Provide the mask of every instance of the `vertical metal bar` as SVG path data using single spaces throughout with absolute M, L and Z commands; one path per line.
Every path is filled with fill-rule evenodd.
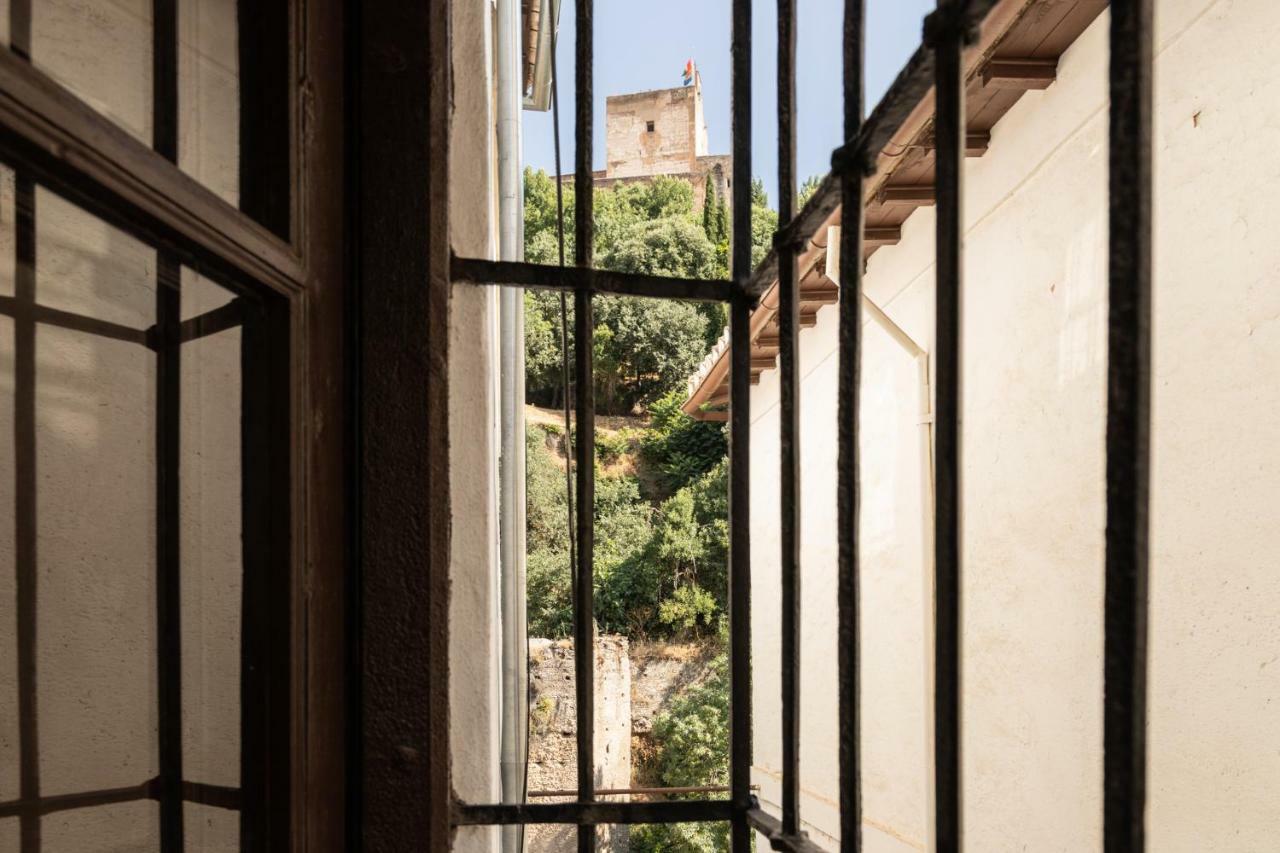
M 841 851 L 853 853 L 861 849 L 860 768 L 859 564 L 858 560 L 859 484 L 859 420 L 861 301 L 863 258 L 863 172 L 861 157 L 856 164 L 846 164 L 840 173 L 842 214 L 840 253 L 838 416 L 838 479 L 837 494 L 839 579 L 838 583 L 839 749 L 840 773 Z M 846 0 L 844 12 L 843 53 L 844 89 L 844 135 L 847 140 L 857 139 L 864 118 L 864 38 L 865 10 L 863 0 Z
M 782 821 L 785 834 L 796 834 L 799 828 L 800 676 L 800 471 L 798 330 L 799 326 L 798 273 L 795 245 L 778 244 L 781 411 L 781 509 L 782 651 L 781 672 L 782 694 Z M 785 229 L 794 217 L 796 193 L 795 167 L 795 70 L 796 32 L 795 0 L 777 0 L 778 41 L 777 76 L 779 207 L 779 229 Z
M 38 702 L 36 669 L 38 632 L 37 612 L 38 600 L 35 393 L 36 370 L 35 363 L 35 186 L 30 177 L 15 170 L 15 301 L 14 326 L 14 391 L 16 626 L 19 748 L 19 798 L 32 803 L 40 797 Z M 29 60 L 31 44 L 31 0 L 10 0 L 10 47 L 18 55 Z M 36 810 L 26 810 L 20 814 L 20 853 L 39 853 L 41 846 L 41 818 Z
M 34 318 L 35 292 L 35 186 L 30 178 L 20 173 L 15 176 L 15 241 L 14 388 L 16 618 L 18 678 L 19 798 L 34 803 L 40 796 L 37 675 L 37 607 L 38 603 L 35 390 L 36 373 L 35 358 L 36 325 Z M 41 845 L 40 818 L 36 810 L 24 810 L 20 816 L 21 853 L 38 853 Z
M 1148 597 L 1148 530 L 1151 337 L 1151 273 L 1153 0 L 1117 0 L 1111 4 L 1109 189 L 1109 351 L 1106 462 L 1107 493 L 1104 700 L 1104 849 L 1109 853 L 1140 853 L 1145 847 L 1146 698 Z
M 172 162 L 176 162 L 178 137 L 178 43 L 177 0 L 154 0 L 152 9 L 153 21 L 153 148 L 159 155 Z
M 731 850 L 735 853 L 750 853 L 753 834 L 745 815 L 751 804 L 750 784 L 752 759 L 750 586 L 751 582 L 750 541 L 750 328 L 751 304 L 744 290 L 751 273 L 751 38 L 752 0 L 733 0 L 732 49 L 732 262 L 733 294 L 730 304 L 731 367 L 730 376 L 730 575 L 729 579 L 730 649 L 730 797 L 735 807 L 731 831 Z
M 237 48 L 239 64 L 239 204 L 241 210 L 282 238 L 290 241 L 294 222 L 292 185 L 296 173 L 292 154 L 289 117 L 292 103 L 290 40 L 290 3 L 286 0 L 236 0 Z
M 963 17 L 966 0 L 941 0 L 927 27 L 936 62 L 936 350 L 937 392 L 936 415 L 937 489 L 935 517 L 935 818 L 938 853 L 957 853 L 961 844 L 960 696 L 961 534 L 960 530 L 961 416 L 962 187 L 965 123 L 964 84 L 962 66 Z
M 156 613 L 159 758 L 160 839 L 162 853 L 181 853 L 184 847 L 182 786 L 183 769 L 182 756 L 180 493 L 179 486 L 181 369 L 179 328 L 181 320 L 180 264 L 168 252 L 157 252 L 156 293 L 157 362 L 156 427 Z M 153 5 L 153 147 L 160 156 L 176 163 L 178 137 L 177 118 L 178 81 L 177 42 L 177 0 L 157 0 Z
M 290 529 L 291 506 L 287 497 L 290 477 L 290 396 L 279 391 L 287 387 L 291 338 L 287 305 L 279 302 L 244 301 L 240 339 L 241 476 L 242 564 L 240 667 L 240 851 L 254 853 L 288 849 L 292 744 L 290 736 L 290 619 L 280 617 L 290 611 L 290 539 L 279 532 Z
M 594 801 L 594 621 L 593 617 L 594 481 L 594 444 L 593 319 L 592 293 L 581 289 L 575 293 L 575 342 L 577 431 L 576 456 L 577 478 L 577 567 L 574 602 L 578 799 L 582 802 Z M 575 259 L 578 267 L 592 266 L 593 214 L 592 158 L 593 104 L 593 0 L 576 0 L 576 56 L 575 79 L 576 105 L 575 145 Z M 596 849 L 596 826 L 580 825 L 578 832 L 578 851 L 588 853 Z
M 159 785 L 162 853 L 179 853 L 183 850 L 182 763 L 181 622 L 179 482 L 180 347 L 178 333 L 180 318 L 179 265 L 163 253 L 158 257 L 156 299 L 157 361 L 156 431 L 156 596 L 158 677 Z

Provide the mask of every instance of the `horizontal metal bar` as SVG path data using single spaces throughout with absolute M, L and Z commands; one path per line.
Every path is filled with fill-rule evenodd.
M 148 331 L 36 304 L 30 307 L 32 319 L 38 323 L 86 333 L 107 338 L 152 347 Z M 16 298 L 8 296 L 0 296 L 0 315 L 15 317 L 20 308 Z
M 94 213 L 150 242 L 175 248 L 184 263 L 206 272 L 229 271 L 269 285 L 279 292 L 292 293 L 303 288 L 306 274 L 294 248 L 171 163 L 11 51 L 0 51 L 0 155 L 10 163 L 19 162 L 42 183 Z
M 240 789 L 217 785 L 187 781 L 182 781 L 181 786 L 181 799 L 184 801 L 231 810 L 237 810 L 241 808 L 242 797 Z
M 661 787 L 641 787 L 596 789 L 595 793 L 600 796 L 644 795 L 648 796 L 688 794 L 697 793 L 726 793 L 731 790 L 730 786 L 720 785 L 709 785 L 705 786 Z M 578 794 L 576 789 L 566 789 L 562 790 L 540 790 L 528 792 L 527 798 L 574 797 Z M 753 785 L 751 790 L 759 790 L 759 785 Z
M 749 824 L 768 839 L 772 849 L 792 853 L 826 853 L 825 849 L 812 841 L 803 833 L 789 835 L 783 832 L 781 820 L 758 808 L 746 811 L 746 817 Z
M 153 798 L 153 780 L 137 785 L 117 788 L 40 797 L 34 799 L 18 800 L 0 803 L 0 818 L 26 814 L 43 815 L 61 811 L 149 799 Z
M 576 802 L 533 804 L 496 804 L 476 805 L 461 803 L 455 805 L 453 823 L 457 825 L 569 824 L 576 825 L 673 823 L 727 821 L 733 817 L 733 806 L 729 800 L 641 802 Z
M 645 274 L 625 273 L 599 269 L 455 257 L 451 265 L 451 278 L 455 283 L 508 286 L 575 292 L 579 291 L 656 298 L 728 302 L 731 292 L 731 283 L 727 280 L 668 277 Z
M 224 305 L 205 313 L 181 322 L 179 329 L 179 342 L 185 343 L 222 332 L 242 325 L 244 317 L 244 304 L 241 298 L 236 298 Z

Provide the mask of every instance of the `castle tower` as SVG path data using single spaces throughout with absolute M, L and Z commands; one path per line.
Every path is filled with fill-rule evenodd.
M 606 100 L 606 178 L 648 177 L 660 174 L 686 175 L 697 171 L 697 158 L 708 155 L 707 129 L 703 106 L 700 74 L 695 69 L 692 85 L 673 88 L 610 96 Z

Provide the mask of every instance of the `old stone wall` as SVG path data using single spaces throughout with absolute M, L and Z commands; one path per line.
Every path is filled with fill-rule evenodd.
M 677 174 L 690 172 L 698 156 L 707 154 L 705 127 L 700 129 L 698 125 L 702 112 L 698 105 L 701 99 L 700 85 L 611 96 L 606 100 L 606 125 L 607 177 L 651 176 L 657 174 Z
M 571 640 L 530 639 L 530 738 L 529 791 L 573 791 L 577 785 L 575 651 Z M 608 635 L 595 638 L 595 697 L 594 784 L 597 789 L 629 788 L 631 781 L 631 668 L 627 638 Z M 576 829 L 571 826 L 530 826 L 526 832 L 526 849 L 532 853 L 569 853 L 576 849 Z M 625 853 L 629 847 L 626 827 L 602 828 L 598 848 L 605 853 Z M 538 802 L 575 800 L 574 796 L 536 798 Z

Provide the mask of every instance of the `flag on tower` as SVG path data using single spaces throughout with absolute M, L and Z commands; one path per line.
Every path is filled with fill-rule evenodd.
M 684 86 L 689 86 L 693 82 L 694 74 L 694 64 L 691 58 L 687 61 L 682 78 Z

